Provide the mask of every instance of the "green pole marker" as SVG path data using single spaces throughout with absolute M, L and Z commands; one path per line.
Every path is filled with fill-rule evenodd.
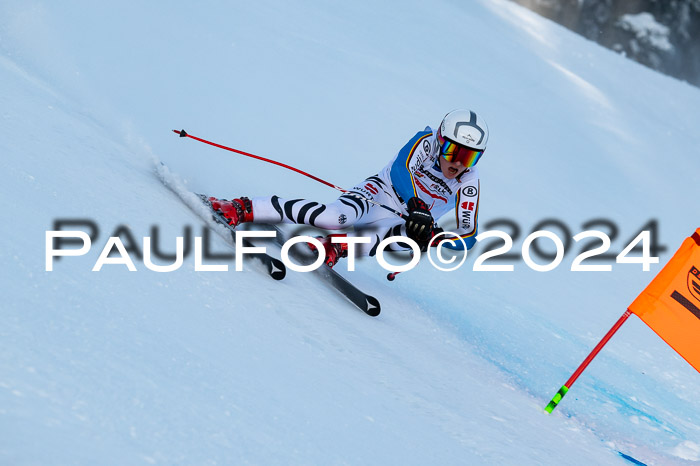
M 628 308 L 626 311 L 618 320 L 591 352 L 572 375 L 569 379 L 561 388 L 545 408 L 546 413 L 551 413 L 556 407 L 569 390 L 573 384 L 599 352 L 632 313 Z
M 560 389 L 545 408 L 545 412 L 551 413 L 556 407 L 569 390 L 569 388 L 565 385 L 560 388 Z

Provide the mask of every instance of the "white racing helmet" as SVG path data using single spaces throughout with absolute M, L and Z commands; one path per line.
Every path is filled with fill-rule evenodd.
M 486 122 L 474 112 L 470 110 L 454 110 L 447 114 L 443 119 L 437 131 L 437 138 L 440 145 L 440 155 L 449 162 L 461 162 L 466 168 L 473 167 L 478 162 L 486 148 L 489 132 Z

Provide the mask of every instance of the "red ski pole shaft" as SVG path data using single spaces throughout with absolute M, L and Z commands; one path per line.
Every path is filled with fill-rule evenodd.
M 187 137 L 213 146 L 219 148 L 260 160 L 286 168 L 306 176 L 330 187 L 345 193 L 348 192 L 342 188 L 324 180 L 313 175 L 283 163 L 279 162 L 250 153 L 212 142 L 189 134 L 183 129 L 182 131 L 174 130 L 172 131 L 180 135 L 180 137 Z
M 360 198 L 385 209 L 395 214 L 400 217 L 405 219 L 404 214 L 390 207 L 364 197 L 356 193 L 349 192 L 349 191 L 322 179 L 316 176 L 286 164 L 247 152 L 236 149 L 206 140 L 189 134 L 184 130 L 171 130 L 181 137 L 187 137 L 212 146 L 266 162 L 283 167 L 308 177 L 325 185 L 342 192 L 348 195 Z
M 397 272 L 391 272 L 387 274 L 387 280 L 392 281 L 394 281 L 397 275 L 403 272 L 399 271 L 395 271 Z M 413 251 L 410 251 L 410 257 L 413 258 L 414 256 L 414 255 Z
M 586 368 L 624 323 L 631 314 L 631 312 L 628 308 L 626 311 L 600 341 L 572 375 L 556 394 L 545 408 L 548 413 L 551 413 L 566 394 L 573 384 Z

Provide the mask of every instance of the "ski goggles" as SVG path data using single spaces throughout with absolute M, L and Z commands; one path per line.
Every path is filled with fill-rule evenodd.
M 437 138 L 440 145 L 440 155 L 448 162 L 454 163 L 459 162 L 465 167 L 468 168 L 473 167 L 479 160 L 483 154 L 484 150 L 476 150 L 460 145 L 442 137 L 441 133 L 438 129 Z

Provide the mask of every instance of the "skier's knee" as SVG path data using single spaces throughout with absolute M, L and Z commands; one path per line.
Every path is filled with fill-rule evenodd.
M 316 227 L 328 230 L 341 230 L 353 226 L 356 218 L 352 218 L 336 208 L 328 206 L 326 210 L 316 218 L 313 223 Z

